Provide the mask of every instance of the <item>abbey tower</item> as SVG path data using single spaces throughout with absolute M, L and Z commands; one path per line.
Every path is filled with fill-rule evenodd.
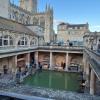
M 37 13 L 37 0 L 20 0 L 20 7 L 26 10 L 31 12 L 32 13 Z
M 9 12 L 10 0 L 0 0 L 0 16 L 5 17 L 3 18 L 8 18 L 9 16 Z

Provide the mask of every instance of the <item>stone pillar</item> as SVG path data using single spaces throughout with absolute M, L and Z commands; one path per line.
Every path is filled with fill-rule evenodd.
M 12 57 L 12 73 L 16 73 L 17 65 L 17 55 L 16 55 Z
M 90 81 L 90 67 L 87 61 L 86 62 L 86 76 L 85 74 L 86 83 L 87 87 L 89 87 Z
M 51 70 L 53 66 L 52 65 L 52 52 L 50 52 L 50 68 Z
M 91 74 L 90 83 L 90 94 L 93 95 L 95 94 L 96 88 L 96 76 L 93 70 L 91 70 Z
M 83 55 L 83 61 L 84 69 L 83 70 L 85 74 L 86 72 L 86 62 L 87 64 L 86 58 L 84 53 Z
M 38 70 L 38 61 L 39 63 L 38 58 L 38 51 L 36 51 L 35 54 L 35 61 L 36 67 Z
M 29 68 L 30 64 L 30 53 L 27 53 L 25 58 L 26 60 L 25 59 L 25 63 Z
M 66 69 L 64 70 L 68 71 L 68 67 L 69 57 L 68 53 L 66 53 Z

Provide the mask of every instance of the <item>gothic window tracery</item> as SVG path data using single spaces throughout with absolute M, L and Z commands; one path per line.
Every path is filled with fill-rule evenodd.
M 33 25 L 36 25 L 34 26 L 38 25 L 38 20 L 35 16 L 33 19 Z
M 30 43 L 31 46 L 37 45 L 37 39 L 35 38 L 33 38 Z
M 27 20 L 28 24 L 30 24 L 30 17 L 28 15 Z
M 18 45 L 21 46 L 26 46 L 28 42 L 26 37 L 21 37 L 18 42 Z
M 40 17 L 40 26 L 44 28 L 45 26 L 45 21 L 44 17 Z
M 0 36 L 0 46 L 9 46 L 13 45 L 13 38 L 12 37 L 8 35 L 3 35 L 5 36 Z
M 18 12 L 17 11 L 13 11 L 13 17 L 17 22 L 18 20 Z

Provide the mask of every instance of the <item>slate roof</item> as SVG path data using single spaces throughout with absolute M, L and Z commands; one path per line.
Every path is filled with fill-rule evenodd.
M 37 34 L 32 31 L 28 28 L 22 24 L 18 23 L 19 22 L 14 21 L 1 17 L 0 18 L 0 29 L 3 29 L 12 31 L 22 33 L 24 33 L 37 36 Z
M 72 24 L 61 22 L 63 23 L 58 24 L 61 25 L 67 25 L 67 27 L 87 27 L 88 25 L 88 23 L 84 24 Z

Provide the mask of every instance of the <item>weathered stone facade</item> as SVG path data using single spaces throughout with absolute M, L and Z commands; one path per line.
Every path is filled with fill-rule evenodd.
M 46 43 L 52 41 L 54 35 L 53 26 L 53 8 L 49 7 L 51 6 L 46 6 L 46 8 L 44 12 L 37 12 L 37 0 L 21 0 L 20 2 L 20 6 L 17 6 L 11 3 L 10 4 L 10 0 L 2 0 L 4 1 L 0 1 L 0 7 L 1 11 L 0 12 L 0 16 L 16 21 L 25 25 L 30 25 L 30 24 L 34 26 L 41 25 L 39 26 L 43 27 L 44 31 L 44 38 Z
M 83 43 L 83 39 L 84 33 L 89 31 L 88 24 L 89 23 L 83 24 L 72 24 L 66 23 L 62 23 L 58 25 L 57 34 L 58 32 L 57 37 L 57 42 L 60 42 L 68 44 L 66 43 L 69 42 L 74 42 L 72 43 L 76 45 L 76 43 L 77 45 L 79 41 L 81 46 L 81 43 Z

